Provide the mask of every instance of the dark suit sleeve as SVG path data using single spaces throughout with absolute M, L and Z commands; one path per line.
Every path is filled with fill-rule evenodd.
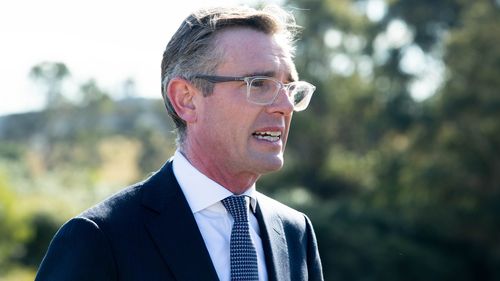
M 308 240 L 307 247 L 307 256 L 308 278 L 309 280 L 320 281 L 324 280 L 321 262 L 319 254 L 317 240 L 311 222 L 307 216 L 305 216 L 306 224 L 306 228 Z
M 74 218 L 61 227 L 53 239 L 38 271 L 35 281 L 64 281 L 68 280 L 77 281 L 82 280 L 104 281 L 117 280 L 115 264 L 108 240 L 97 224 L 90 220 L 85 218 Z

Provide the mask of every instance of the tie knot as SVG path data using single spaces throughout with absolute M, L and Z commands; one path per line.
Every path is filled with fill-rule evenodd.
M 222 203 L 226 209 L 232 216 L 236 223 L 237 222 L 241 222 L 248 221 L 248 216 L 247 207 L 246 203 L 245 196 L 234 196 L 234 195 L 226 198 L 222 200 Z

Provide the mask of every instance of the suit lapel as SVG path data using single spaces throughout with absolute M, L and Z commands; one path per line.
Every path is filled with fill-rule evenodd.
M 289 273 L 288 252 L 282 222 L 279 216 L 273 211 L 271 206 L 266 202 L 268 199 L 259 193 L 256 215 L 258 221 L 261 234 L 261 238 L 265 255 L 265 258 L 269 281 L 287 280 L 289 277 Z
M 151 185 L 144 188 L 143 205 L 144 223 L 154 242 L 159 249 L 165 261 L 177 280 L 191 281 L 192 280 L 219 280 L 191 210 L 173 173 L 172 166 L 172 161 L 169 161 L 159 172 L 151 177 L 144 185 Z

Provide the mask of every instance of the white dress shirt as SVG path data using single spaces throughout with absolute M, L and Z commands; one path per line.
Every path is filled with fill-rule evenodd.
M 203 174 L 190 164 L 178 149 L 173 156 L 173 172 L 187 200 L 203 238 L 218 276 L 221 281 L 230 281 L 230 241 L 232 225 L 234 221 L 232 217 L 227 211 L 220 201 L 229 196 L 234 195 L 229 191 Z M 259 226 L 254 214 L 257 202 L 256 197 L 255 184 L 244 193 L 247 197 L 247 206 L 250 205 L 252 210 L 249 214 L 250 230 L 250 234 L 253 242 L 256 248 L 259 274 L 259 280 L 268 280 L 266 267 Z

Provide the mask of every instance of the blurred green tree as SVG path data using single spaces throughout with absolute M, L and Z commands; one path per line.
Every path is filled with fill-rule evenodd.
M 289 0 L 288 4 L 296 8 L 299 24 L 305 27 L 298 48 L 297 65 L 304 78 L 319 86 L 308 111 L 295 116 L 289 144 L 284 172 L 266 177 L 262 185 L 267 192 L 274 193 L 310 214 L 316 226 L 327 280 L 496 280 L 500 279 L 499 220 L 499 157 L 497 151 L 500 131 L 499 122 L 500 106 L 498 93 L 500 72 L 499 49 L 500 8 L 498 1 L 384 1 L 377 0 L 355 1 Z M 414 99 L 415 83 L 433 71 L 431 65 L 444 65 L 445 71 L 437 72 L 442 81 L 434 96 L 422 101 Z
M 41 86 L 45 88 L 44 92 L 45 98 L 46 108 L 51 108 L 59 106 L 66 102 L 64 97 L 62 93 L 62 88 L 64 80 L 70 76 L 69 70 L 65 64 L 61 62 L 42 62 L 34 66 L 33 66 L 30 72 L 30 76 L 33 80 L 41 82 Z
M 308 111 L 295 115 L 283 171 L 266 176 L 259 183 L 259 189 L 295 206 L 309 214 L 315 225 L 327 280 L 500 280 L 500 156 L 497 151 L 500 146 L 500 78 L 500 3 L 492 0 L 401 1 L 363 0 L 289 0 L 287 5 L 299 8 L 295 10 L 299 24 L 305 27 L 298 46 L 296 62 L 303 79 L 311 81 L 318 88 Z M 27 166 L 27 179 L 15 188 L 39 192 L 36 198 L 51 198 L 53 212 L 28 212 L 29 220 L 14 207 L 20 198 L 0 173 L 0 272 L 15 255 L 21 265 L 33 266 L 43 253 L 39 253 L 61 218 L 54 218 L 53 213 L 70 215 L 62 200 L 78 211 L 112 192 L 101 175 L 114 172 L 114 161 L 139 160 L 138 166 L 128 165 L 129 175 L 145 175 L 158 167 L 174 149 L 172 126 L 160 101 L 147 101 L 125 95 L 123 100 L 115 101 L 91 79 L 80 86 L 81 102 L 11 118 L 11 127 L 0 142 L 0 155 L 10 161 L 18 161 Z M 62 63 L 45 63 L 33 68 L 32 74 L 50 93 L 51 105 L 62 104 L 63 84 L 70 72 Z M 436 76 L 441 83 L 432 97 L 415 99 L 420 81 Z M 123 150 L 130 152 L 131 158 L 112 158 Z M 28 203 L 38 210 L 44 199 Z
M 23 255 L 25 251 L 24 243 L 31 237 L 30 227 L 26 219 L 26 215 L 23 211 L 18 209 L 16 205 L 17 201 L 17 196 L 12 190 L 3 169 L 0 172 L 0 277 L 6 274 L 9 268 L 13 265 L 15 260 Z

